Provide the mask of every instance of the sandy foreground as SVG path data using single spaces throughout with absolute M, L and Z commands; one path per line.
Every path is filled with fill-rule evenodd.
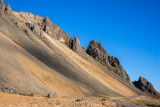
M 12 94 L 0 93 L 0 107 L 37 107 L 80 107 L 78 106 L 85 107 L 122 107 L 128 107 L 126 106 L 135 107 L 152 106 L 156 107 L 160 107 L 160 99 L 155 99 L 150 97 L 142 96 L 136 96 L 123 98 L 121 97 L 117 98 L 119 97 L 113 98 L 115 97 L 107 97 L 103 98 L 99 97 L 79 98 L 63 97 L 57 97 L 51 98 L 36 96 L 32 97 L 30 96 L 26 96 L 16 95 Z

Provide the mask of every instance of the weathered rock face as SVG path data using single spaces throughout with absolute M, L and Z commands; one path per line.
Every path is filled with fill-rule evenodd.
M 80 42 L 78 38 L 77 37 L 76 35 L 75 38 L 73 40 L 72 46 L 72 50 L 76 52 L 80 51 L 80 46 L 81 48 L 80 43 Z
M 0 10 L 3 11 L 4 11 L 6 7 L 5 4 L 4 0 L 1 0 L 0 5 Z
M 44 18 L 36 15 L 34 15 L 30 13 L 21 12 L 17 14 L 23 19 L 23 20 L 26 24 L 32 31 L 32 32 L 36 34 L 36 35 L 43 36 L 43 32 L 47 33 L 49 35 L 53 38 L 59 40 L 59 41 L 64 43 L 68 45 L 69 47 L 71 44 L 72 38 L 57 26 L 51 22 L 49 18 L 48 17 Z
M 139 80 L 132 83 L 136 86 L 134 87 L 136 87 L 149 95 L 159 98 L 160 98 L 160 93 L 156 91 L 151 83 L 144 78 L 143 77 L 139 77 Z
M 71 42 L 70 48 L 75 52 L 81 56 L 81 57 L 85 58 L 85 54 L 83 53 L 83 49 L 80 45 L 80 42 L 78 38 L 77 37 L 76 35 L 73 40 Z
M 5 9 L 7 14 L 10 15 L 12 14 L 12 10 L 10 4 L 8 2 L 6 9 Z
M 12 11 L 11 7 L 9 3 L 7 4 L 7 8 L 4 1 L 2 0 L 1 0 L 0 5 L 0 15 L 4 14 L 4 13 L 10 16 L 13 15 L 12 12 Z
M 112 70 L 121 77 L 126 80 L 130 82 L 131 84 L 131 79 L 130 78 L 122 66 L 119 60 L 116 58 L 112 56 L 108 56 L 108 61 L 110 65 L 108 68 L 111 70 Z
M 107 66 L 108 66 L 108 63 L 109 65 L 107 58 L 108 60 L 108 56 L 110 56 L 107 51 L 103 48 L 102 44 L 96 41 L 92 40 L 89 45 L 87 49 L 87 53 L 95 59 L 104 64 Z
M 119 60 L 116 58 L 112 56 L 110 56 L 108 52 L 103 48 L 102 44 L 98 42 L 93 40 L 94 41 L 91 41 L 87 49 L 87 53 L 95 59 L 106 66 L 111 70 L 113 71 L 121 77 L 131 83 L 131 79 L 130 78 L 126 72 L 123 68 Z

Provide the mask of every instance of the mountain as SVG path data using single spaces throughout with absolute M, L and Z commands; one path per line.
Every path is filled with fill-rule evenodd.
M 154 89 L 153 85 L 147 80 L 145 78 L 141 77 L 139 77 L 139 80 L 132 83 L 136 86 L 134 87 L 136 87 L 144 92 L 149 95 L 155 97 L 160 98 L 160 93 Z
M 106 66 L 115 73 L 117 74 L 125 80 L 126 80 L 131 83 L 131 79 L 130 78 L 126 72 L 123 68 L 121 64 L 120 65 L 120 61 L 116 58 L 112 56 L 110 56 L 110 54 L 103 48 L 102 44 L 94 40 L 92 41 L 91 41 L 87 49 L 87 53 L 95 59 L 97 60 Z
M 3 0 L 1 0 L 0 7 L 0 91 L 9 93 L 14 94 L 18 94 L 27 96 L 31 96 L 36 95 L 53 97 L 57 96 L 78 97 L 89 97 L 93 96 L 98 97 L 106 96 L 117 97 L 127 97 L 141 95 L 148 95 L 135 87 L 132 83 L 129 76 L 123 68 L 118 59 L 110 55 L 103 47 L 101 43 L 92 40 L 87 50 L 81 47 L 80 42 L 76 35 L 74 39 L 49 20 L 49 16 L 44 18 L 37 15 L 33 15 L 32 13 L 20 12 L 13 12 L 9 3 L 6 8 L 6 6 Z

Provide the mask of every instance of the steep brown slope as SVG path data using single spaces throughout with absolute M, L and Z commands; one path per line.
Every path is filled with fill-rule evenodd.
M 123 83 L 119 79 L 115 79 L 114 76 L 111 76 L 104 72 L 93 64 L 87 61 L 70 49 L 66 43 L 61 39 L 55 38 L 49 33 L 44 30 L 40 31 L 40 35 L 34 33 L 38 31 L 35 26 L 35 30 L 31 29 L 29 25 L 26 23 L 26 19 L 22 19 L 19 14 L 15 13 L 9 15 L 5 11 L 1 11 L 0 20 L 0 30 L 1 34 L 0 35 L 1 39 L 0 40 L 0 50 L 1 52 L 0 57 L 2 63 L 0 63 L 0 86 L 1 90 L 9 89 L 14 91 L 18 91 L 18 93 L 28 93 L 26 92 L 33 93 L 47 96 L 50 93 L 54 95 L 63 96 L 91 96 L 95 95 L 102 96 L 130 96 L 137 95 L 136 89 L 130 87 Z M 46 25 L 42 25 L 42 29 L 48 25 L 44 24 Z M 59 37 L 59 33 L 53 36 Z

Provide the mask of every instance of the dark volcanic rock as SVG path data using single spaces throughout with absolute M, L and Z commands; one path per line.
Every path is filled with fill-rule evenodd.
M 102 44 L 96 41 L 92 40 L 89 45 L 87 49 L 87 53 L 95 59 L 104 64 L 107 66 L 109 65 L 108 63 L 108 59 L 107 61 L 108 57 L 109 56 L 110 56 L 107 51 L 103 48 Z
M 122 66 L 119 60 L 116 58 L 112 56 L 108 56 L 108 60 L 110 65 L 109 69 L 113 70 L 114 72 L 124 79 L 130 82 L 131 84 L 131 79 L 130 78 Z
M 144 78 L 143 77 L 139 77 L 139 80 L 132 83 L 136 86 L 134 87 L 136 87 L 149 95 L 152 96 L 159 98 L 160 98 L 160 93 L 156 91 L 151 83 Z
M 87 53 L 95 59 L 106 66 L 111 70 L 115 72 L 114 73 L 118 74 L 119 76 L 131 83 L 131 79 L 130 78 L 127 74 L 125 70 L 123 68 L 119 60 L 116 58 L 112 56 L 110 56 L 108 52 L 103 48 L 102 44 L 98 42 L 93 40 L 94 41 L 91 41 L 87 49 Z

